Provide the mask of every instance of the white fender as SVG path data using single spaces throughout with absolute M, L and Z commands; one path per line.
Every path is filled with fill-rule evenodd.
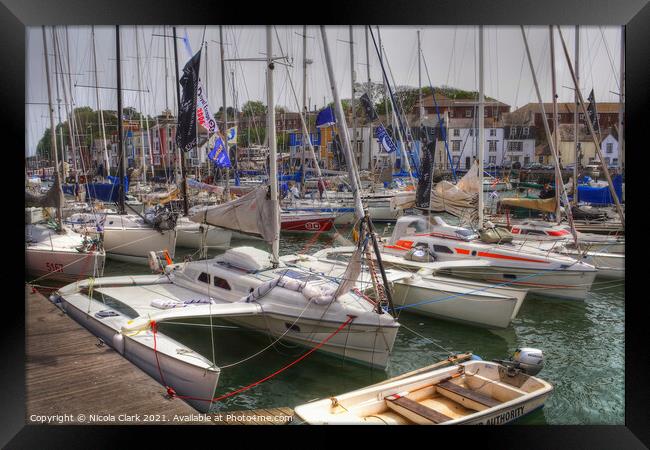
M 124 341 L 124 337 L 121 333 L 117 333 L 113 336 L 112 341 L 112 346 L 116 351 L 122 355 L 124 354 L 124 348 L 125 344 Z

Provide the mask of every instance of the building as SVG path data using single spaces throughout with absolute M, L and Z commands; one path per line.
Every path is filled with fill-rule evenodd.
M 598 121 L 601 131 L 618 125 L 619 103 L 607 102 L 604 103 L 597 103 L 597 111 Z M 540 130 L 544 130 L 544 125 L 542 119 L 542 115 L 540 111 L 540 107 L 538 103 L 528 103 L 528 104 L 512 112 L 518 115 L 530 117 L 532 114 L 532 121 L 535 127 Z M 576 105 L 571 101 L 566 103 L 557 103 L 558 111 L 558 124 L 574 124 L 574 114 Z M 544 103 L 544 109 L 551 132 L 553 132 L 553 103 Z M 578 109 L 578 116 L 579 124 L 586 124 L 581 106 Z
M 430 94 L 423 97 L 422 105 L 416 100 L 412 113 L 415 117 L 421 105 L 423 109 L 424 118 L 436 118 L 438 113 L 442 116 L 447 112 L 450 119 L 476 119 L 479 105 L 478 98 L 474 99 L 452 99 L 436 91 L 435 96 L 435 104 L 433 95 Z M 486 97 L 484 103 L 484 117 L 497 120 L 501 118 L 503 114 L 510 112 L 510 106 L 497 100 Z
M 532 112 L 528 111 L 521 113 L 514 112 L 503 115 L 504 156 L 506 160 L 513 163 L 518 162 L 523 166 L 534 162 L 538 162 L 535 153 L 536 143 L 538 131 L 534 124 Z
M 459 119 L 449 118 L 447 130 L 447 142 L 452 163 L 456 169 L 466 170 L 470 168 L 477 154 L 479 146 L 477 123 L 474 119 Z M 504 134 L 502 125 L 496 118 L 491 117 L 484 120 L 484 168 L 502 166 L 506 160 L 504 150 Z M 444 141 L 439 141 L 436 148 L 436 153 L 434 161 L 435 167 L 441 170 L 449 170 L 449 158 Z

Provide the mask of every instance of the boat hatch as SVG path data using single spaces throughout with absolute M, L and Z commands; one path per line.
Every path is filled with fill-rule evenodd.
M 279 270 L 275 272 L 278 275 L 287 277 L 301 281 L 317 280 L 321 278 L 313 274 L 289 269 L 282 269 L 284 270 Z

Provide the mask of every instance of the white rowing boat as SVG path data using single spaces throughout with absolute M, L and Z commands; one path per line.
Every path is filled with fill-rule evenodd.
M 381 383 L 344 394 L 294 407 L 295 414 L 309 424 L 410 424 L 446 425 L 467 424 L 501 425 L 518 419 L 543 406 L 553 388 L 548 382 L 527 374 L 520 368 L 508 367 L 500 363 L 473 360 L 448 367 L 394 378 Z M 533 349 L 521 349 L 521 353 Z

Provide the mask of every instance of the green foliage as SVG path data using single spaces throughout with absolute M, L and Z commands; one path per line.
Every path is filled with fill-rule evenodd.
M 242 110 L 245 116 L 249 117 L 261 115 L 266 113 L 266 105 L 260 101 L 253 101 L 251 100 L 246 102 L 243 106 Z

